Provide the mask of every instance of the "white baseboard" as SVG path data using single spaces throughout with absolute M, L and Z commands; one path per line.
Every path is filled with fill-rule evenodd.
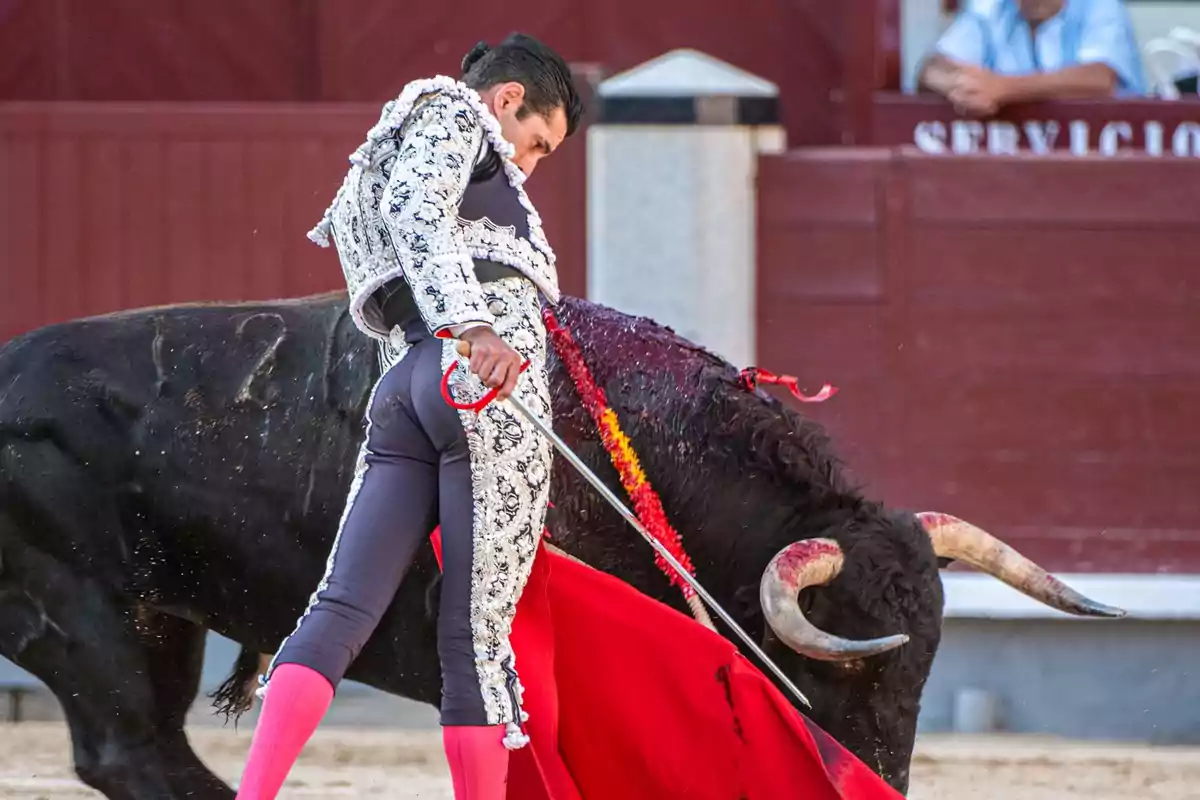
M 1054 576 L 1089 599 L 1128 611 L 1128 619 L 1151 620 L 1200 620 L 1200 575 L 1111 574 L 1059 573 Z M 945 614 L 946 618 L 987 619 L 1052 619 L 1071 620 L 1084 619 L 1058 611 L 1035 601 L 988 575 L 943 571 L 941 576 L 945 592 Z

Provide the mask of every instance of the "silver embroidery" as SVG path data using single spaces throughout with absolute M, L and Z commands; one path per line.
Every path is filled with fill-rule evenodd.
M 554 270 L 553 264 L 547 260 L 544 254 L 533 246 L 530 241 L 518 236 L 513 226 L 498 226 L 485 217 L 479 220 L 470 221 L 459 218 L 458 222 L 468 249 L 472 258 L 494 261 L 514 268 L 525 273 L 523 267 L 532 264 L 543 270 Z
M 410 351 L 412 346 L 407 343 L 405 334 L 402 328 L 397 325 L 392 330 L 387 338 L 379 343 L 378 357 L 381 373 L 385 373 L 396 364 Z
M 546 240 L 539 215 L 523 188 L 524 174 L 511 160 L 514 147 L 503 138 L 499 124 L 476 92 L 460 82 L 442 76 L 408 84 L 396 100 L 385 105 L 380 119 L 351 158 L 351 167 L 326 214 L 308 236 L 325 247 L 332 232 L 350 292 L 352 317 L 359 328 L 379 341 L 389 334 L 363 317 L 362 309 L 369 296 L 384 283 L 402 275 L 409 283 L 424 321 L 433 332 L 461 322 L 492 321 L 480 301 L 481 295 L 470 257 L 494 251 L 499 261 L 513 267 L 533 281 L 551 304 L 559 299 L 554 253 Z M 489 145 L 501 156 L 506 176 L 527 213 L 530 236 L 528 242 L 515 236 L 500 243 L 484 226 L 462 225 L 455 211 L 472 169 Z M 418 111 L 408 128 L 403 130 L 419 97 L 436 95 Z
M 511 625 L 519 599 L 530 574 L 549 495 L 553 450 L 536 429 L 508 404 L 492 402 L 479 413 L 460 411 L 471 455 L 474 514 L 471 619 L 478 674 L 489 724 L 509 723 L 509 746 L 518 748 L 523 742 L 515 724 L 527 718 L 520 707 L 523 690 L 516 672 L 516 659 L 510 643 Z M 489 308 L 495 316 L 497 333 L 530 362 L 515 391 L 536 415 L 551 420 L 551 405 L 546 367 L 546 338 L 535 287 L 522 278 L 508 278 L 483 285 Z M 475 375 L 471 375 L 460 383 L 461 402 L 479 398 L 486 389 Z M 458 358 L 452 341 L 443 346 L 443 371 Z

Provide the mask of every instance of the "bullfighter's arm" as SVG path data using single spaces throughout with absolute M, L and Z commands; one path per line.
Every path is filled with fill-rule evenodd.
M 402 140 L 381 205 L 381 212 L 421 317 L 433 333 L 445 339 L 474 324 L 492 324 L 495 320 L 489 311 L 468 250 L 457 222 L 458 206 L 484 142 L 484 131 L 476 112 L 464 102 L 444 94 L 431 100 L 416 114 Z

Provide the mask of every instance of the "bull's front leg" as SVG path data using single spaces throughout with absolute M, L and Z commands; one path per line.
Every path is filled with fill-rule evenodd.
M 44 681 L 61 703 L 70 728 L 74 767 L 79 779 L 112 800 L 233 800 L 234 792 L 202 763 L 188 744 L 183 728 L 186 712 L 196 695 L 205 633 L 200 627 L 128 603 L 28 545 L 15 545 L 9 536 L 7 540 L 0 581 L 0 653 Z

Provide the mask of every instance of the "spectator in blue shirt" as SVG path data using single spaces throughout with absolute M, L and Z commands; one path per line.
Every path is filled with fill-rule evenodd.
M 935 46 L 935 51 L 925 62 L 918 77 L 920 86 L 947 97 L 961 113 L 989 117 L 1008 104 L 1055 99 L 1110 97 L 1115 94 L 1145 95 L 1145 83 L 1139 54 L 1128 13 L 1121 0 L 970 0 Z

